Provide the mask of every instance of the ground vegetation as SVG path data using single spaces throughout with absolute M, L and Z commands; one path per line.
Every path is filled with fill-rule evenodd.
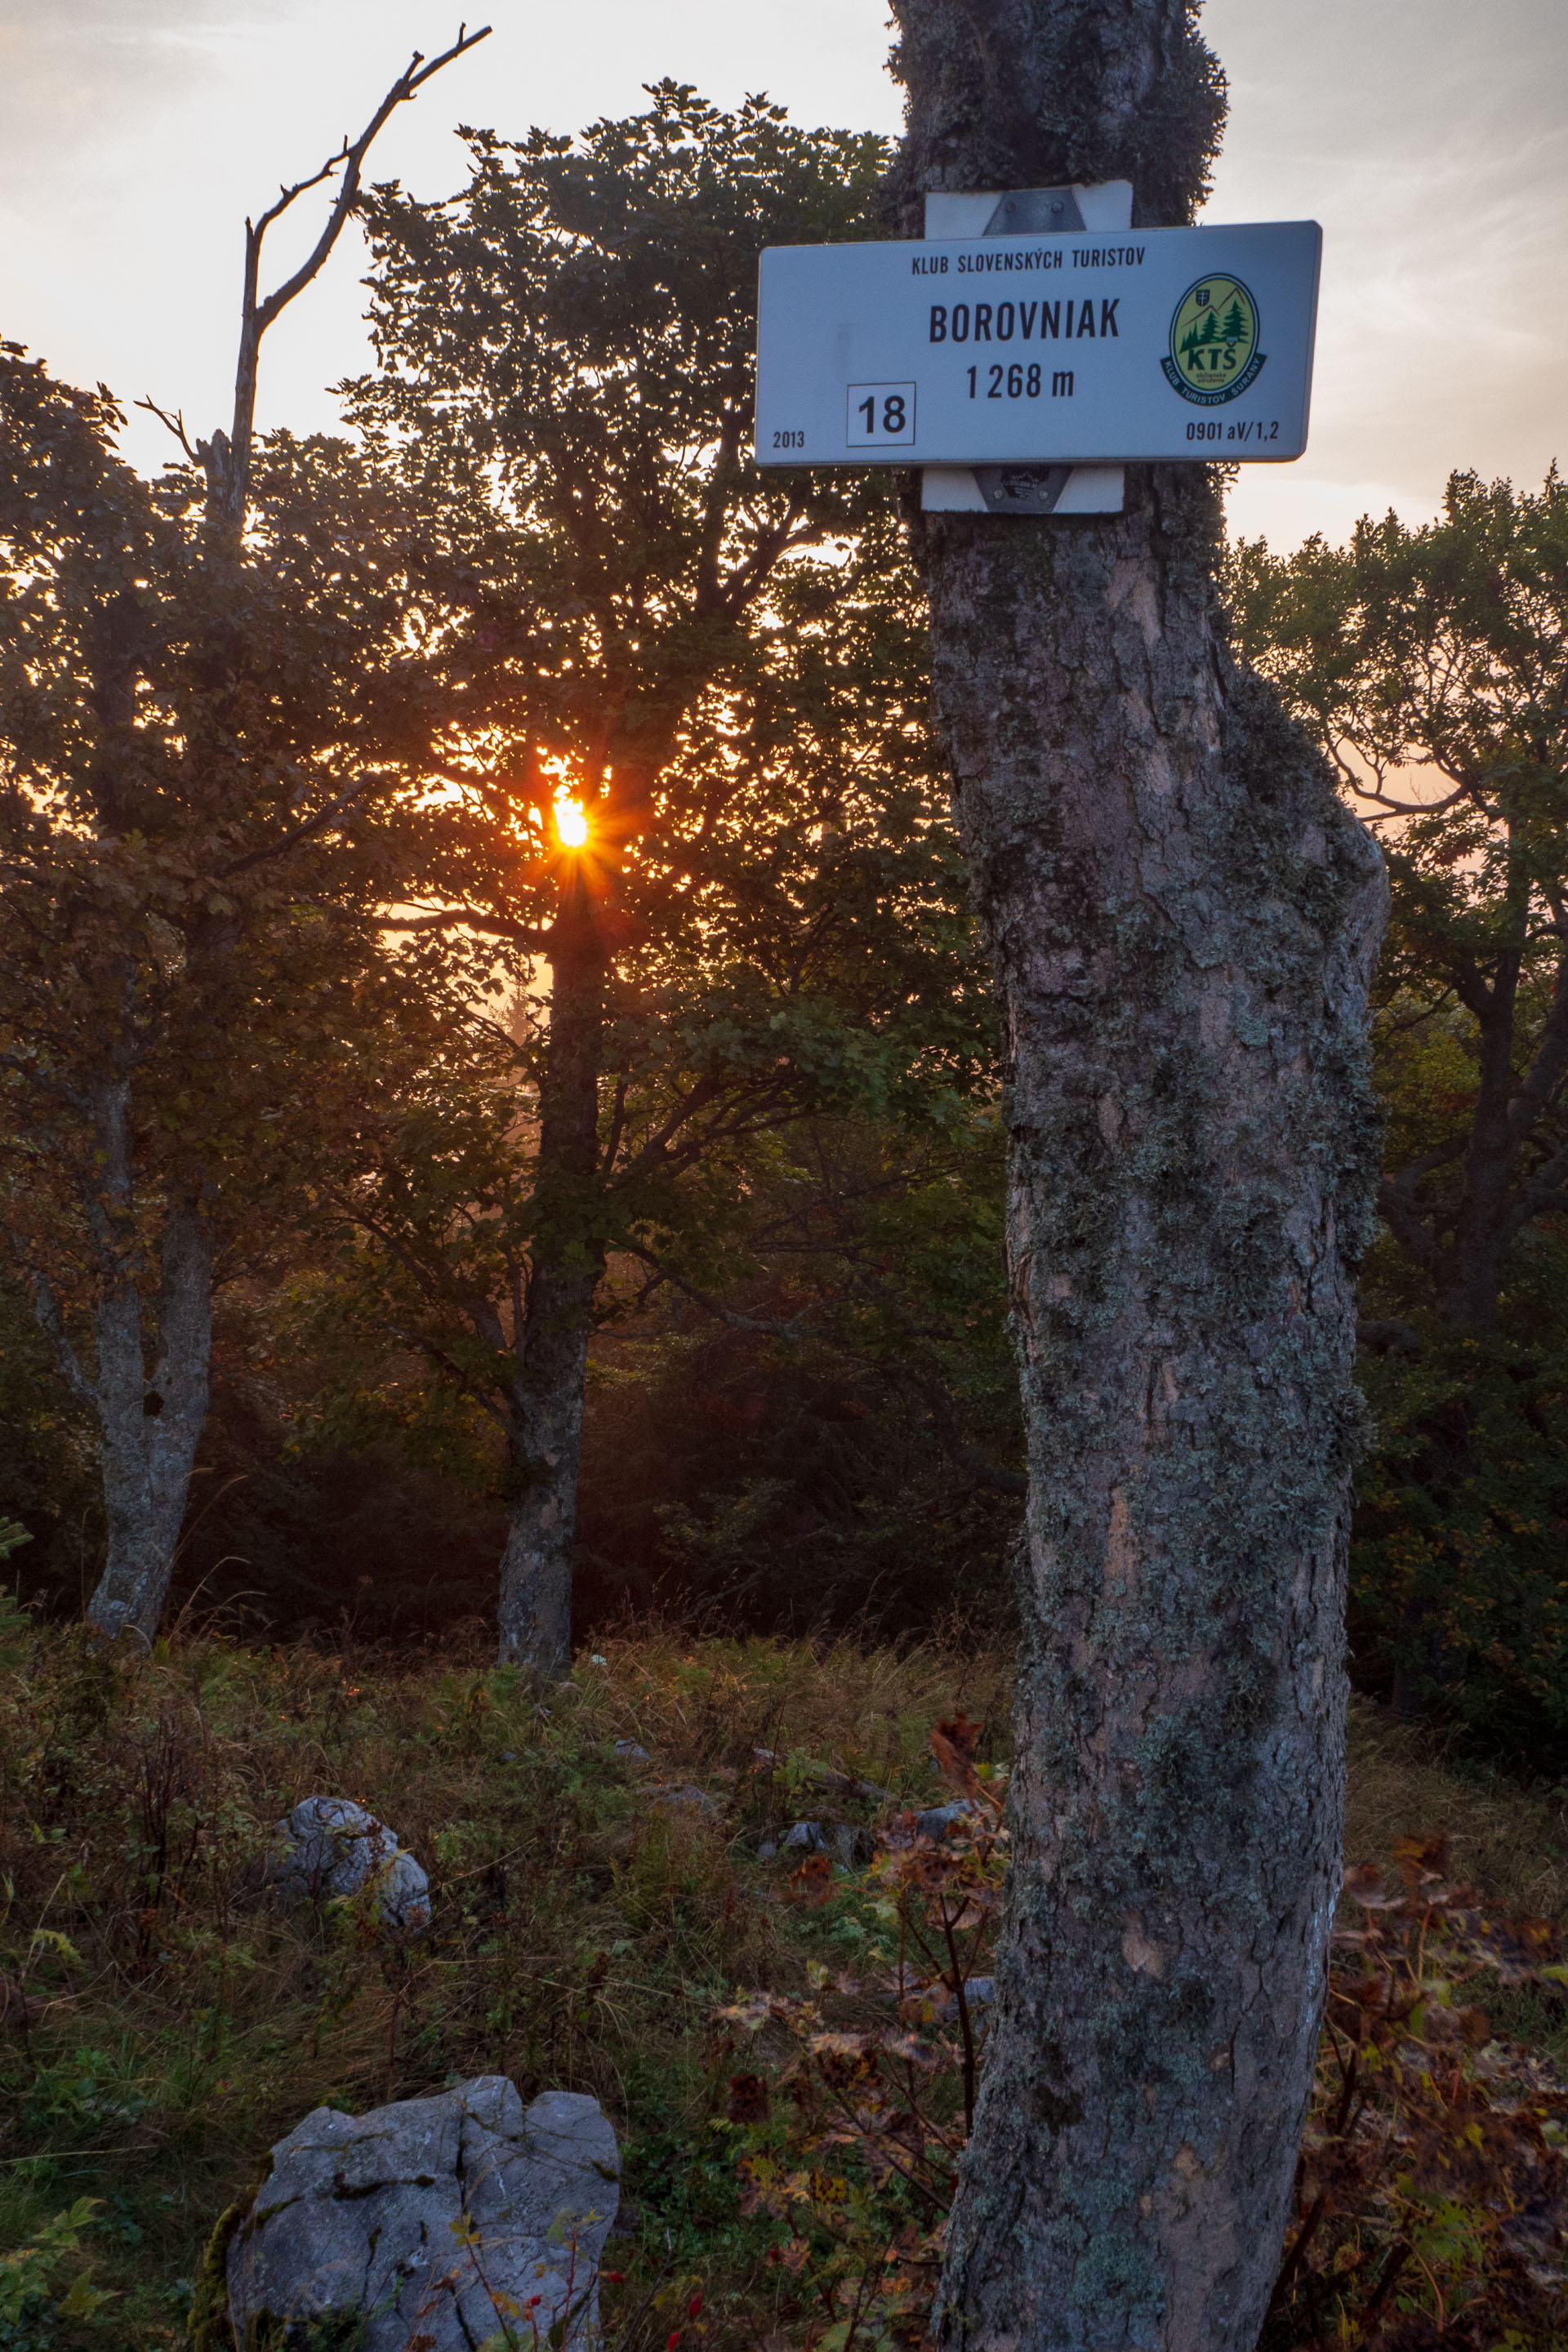
M 925 2339 L 953 2181 L 991 2015 L 1009 1758 L 1005 1655 L 981 1640 L 902 1649 L 643 1635 L 605 1641 L 542 1706 L 524 1676 L 488 1663 L 485 1644 L 247 1648 L 208 1632 L 128 1658 L 12 1610 L 0 1634 L 0 1863 L 8 1894 L 0 1929 L 0 2338 L 11 2352 L 151 2352 L 184 2344 L 214 2228 L 255 2180 L 267 2148 L 318 2103 L 363 2109 L 485 2071 L 599 2096 L 626 2156 L 623 2220 L 605 2253 L 607 2341 L 635 2352 L 682 2345 L 868 2352 Z M 1560 2319 L 1555 2067 L 1568 2042 L 1553 1920 L 1568 1906 L 1568 1856 L 1555 1802 L 1531 1799 L 1364 1710 L 1352 1715 L 1349 1853 L 1356 1856 L 1285 2272 L 1265 2340 L 1279 2352 L 1330 2340 L 1380 2343 L 1547 2346 Z M 305 1795 L 353 1791 L 388 1821 L 431 1876 L 432 1934 L 401 1948 L 378 1934 L 373 1903 L 348 1898 L 283 1917 L 257 1895 L 254 1869 L 280 1815 Z M 865 1839 L 858 1859 L 765 1845 L 804 1817 Z M 975 1804 L 938 1845 L 916 1825 L 920 1807 Z M 1444 1873 L 1412 1822 L 1447 1829 Z M 1489 1886 L 1484 1933 L 1462 1887 Z M 1341 2111 L 1352 2050 L 1357 2096 Z

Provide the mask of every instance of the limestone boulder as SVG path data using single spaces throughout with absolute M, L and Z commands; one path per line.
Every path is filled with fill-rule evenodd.
M 584 2352 L 598 2341 L 598 2263 L 618 2202 L 619 2156 L 614 2132 L 595 2098 L 574 2093 L 545 2092 L 525 2110 L 514 2084 L 502 2076 L 482 2076 L 433 2096 L 394 2103 L 356 2117 L 318 2108 L 272 2150 L 272 2169 L 227 2242 L 227 2310 L 237 2352 L 305 2352 L 323 2342 L 353 2344 L 356 2352 L 469 2352 L 491 2339 Z
M 306 1799 L 276 1825 L 274 1842 L 263 1875 L 282 1908 L 291 1909 L 307 1900 L 354 1895 L 370 1885 L 382 1924 L 397 1935 L 423 1935 L 431 1921 L 427 1875 L 413 1855 L 401 1848 L 396 1833 L 362 1806 L 351 1801 L 321 1796 Z
M 848 1868 L 861 1868 L 871 1860 L 876 1843 L 872 1831 L 863 1825 L 845 1822 L 826 1822 L 812 1820 L 794 1822 L 773 1851 L 798 1852 L 830 1854 Z
M 716 1815 L 721 1809 L 713 1796 L 694 1784 L 678 1785 L 660 1784 L 640 1789 L 635 1793 L 653 1808 L 705 1816 Z

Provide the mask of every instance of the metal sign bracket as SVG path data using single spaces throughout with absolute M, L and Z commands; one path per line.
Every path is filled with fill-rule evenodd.
M 922 469 L 922 510 L 1041 515 L 1121 512 L 1124 502 L 1124 470 L 1120 466 L 1055 466 L 928 467 Z M 1131 226 L 1132 184 L 1119 181 L 1090 186 L 1073 185 L 1008 192 L 931 193 L 924 199 L 926 240 L 998 236 L 1070 234 L 1089 229 L 1122 230 Z

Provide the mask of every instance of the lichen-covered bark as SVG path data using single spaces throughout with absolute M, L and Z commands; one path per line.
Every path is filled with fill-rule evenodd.
M 571 1625 L 577 1493 L 585 1396 L 587 1340 L 603 1260 L 585 1274 L 563 1276 L 536 1265 L 529 1284 L 527 1310 L 519 1349 L 523 1364 L 510 1393 L 511 1496 L 508 1532 L 501 1560 L 499 1618 L 501 1663 L 524 1664 L 549 1677 L 564 1675 L 571 1666 Z
M 98 1421 L 107 1528 L 105 1568 L 86 1612 L 89 1623 L 110 1640 L 131 1629 L 150 1643 L 156 1635 L 169 1588 L 208 1402 L 212 1336 L 212 1236 L 198 1203 L 175 1201 L 166 1213 L 162 1245 L 153 1369 L 148 1380 L 144 1345 L 145 1305 L 128 1274 L 107 1286 L 94 1315 L 96 1376 L 82 1391 Z
M 1011 1879 L 990 2054 L 953 2219 L 939 2328 L 953 2352 L 1053 2352 L 1057 2347 L 1251 2352 L 1278 2261 L 1319 2024 L 1342 1825 L 1343 1560 L 1349 1472 L 1356 1440 L 1352 1268 L 1367 1229 L 1378 1132 L 1364 1051 L 1367 982 L 1385 913 L 1380 858 L 1268 692 L 1229 657 L 1215 605 L 1218 487 L 1205 468 L 1130 468 L 1123 515 L 1063 520 L 932 515 L 920 528 L 942 725 L 977 909 L 994 953 L 1009 1045 L 1010 1265 L 1031 1461 Z M 1185 216 L 1216 124 L 1215 82 L 1181 5 L 1134 0 L 900 0 L 911 127 L 893 191 L 914 234 L 921 189 L 1131 176 L 1141 222 Z

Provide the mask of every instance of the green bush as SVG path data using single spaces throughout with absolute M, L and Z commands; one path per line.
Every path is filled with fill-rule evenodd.
M 62 2326 L 86 2320 L 113 2297 L 112 2292 L 94 2287 L 80 2257 L 81 2234 L 91 2225 L 100 2200 L 85 2196 L 31 2232 L 30 2242 L 0 2255 L 0 2352 L 51 2352 Z

